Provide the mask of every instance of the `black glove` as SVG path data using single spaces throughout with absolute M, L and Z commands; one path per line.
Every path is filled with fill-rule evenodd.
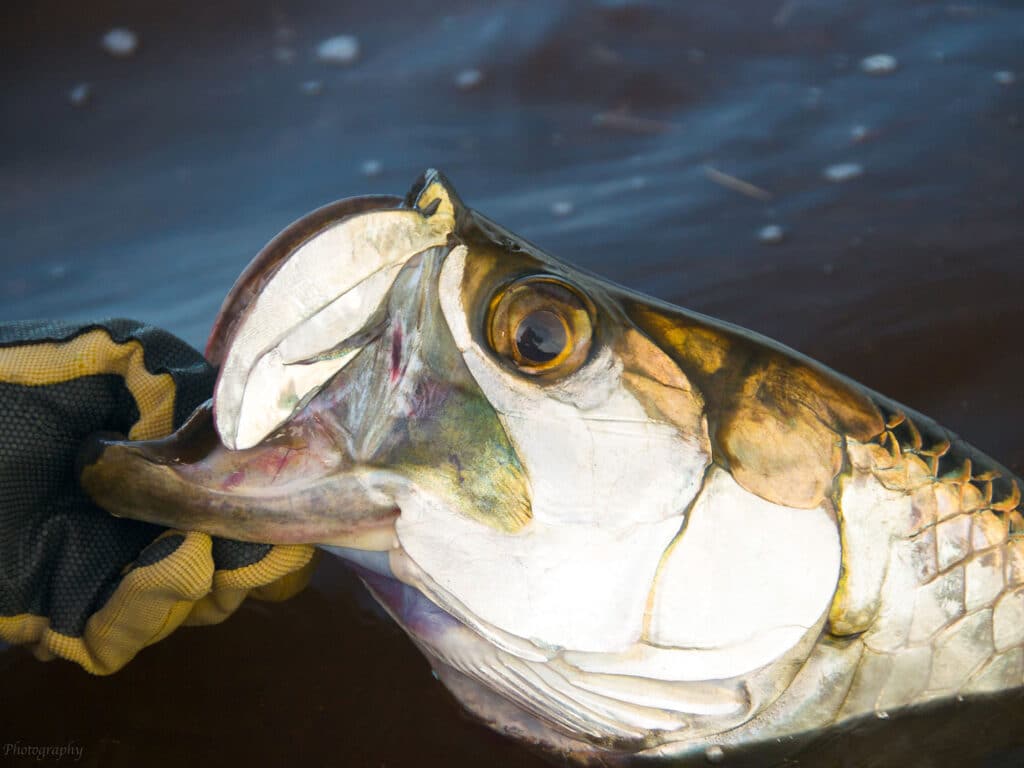
M 75 462 L 82 439 L 97 431 L 118 432 L 138 441 L 171 433 L 211 394 L 216 373 L 197 351 L 168 333 L 130 320 L 112 320 L 92 325 L 40 322 L 0 323 L 0 641 L 30 645 L 38 658 L 64 657 L 94 673 L 107 674 L 119 669 L 144 647 L 165 637 L 182 624 L 215 624 L 230 615 L 248 594 L 265 599 L 284 599 L 305 587 L 314 564 L 312 546 L 275 546 L 237 542 L 114 517 L 97 507 L 78 486 Z

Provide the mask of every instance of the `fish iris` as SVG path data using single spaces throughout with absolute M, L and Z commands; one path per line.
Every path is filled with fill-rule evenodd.
M 490 349 L 501 359 L 520 373 L 549 380 L 566 376 L 576 371 L 587 359 L 592 341 L 594 308 L 590 301 L 574 287 L 557 277 L 549 275 L 532 275 L 517 280 L 501 289 L 490 300 L 486 331 Z

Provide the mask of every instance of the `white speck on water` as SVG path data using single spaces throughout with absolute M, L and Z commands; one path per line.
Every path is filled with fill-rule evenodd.
M 474 68 L 469 68 L 458 72 L 453 80 L 457 88 L 465 91 L 474 89 L 481 85 L 484 79 L 484 74 L 480 69 Z
M 830 165 L 824 169 L 823 174 L 824 178 L 830 182 L 839 183 L 845 182 L 859 177 L 863 174 L 864 170 L 863 166 L 858 163 L 849 162 Z
M 764 244 L 780 244 L 785 238 L 786 232 L 780 225 L 774 224 L 763 226 L 758 232 L 758 240 Z
M 111 28 L 103 37 L 101 41 L 101 45 L 108 54 L 116 57 L 123 58 L 132 56 L 136 51 L 138 47 L 138 37 L 135 32 L 127 28 L 119 28 Z
M 1001 70 L 994 73 L 993 77 L 996 82 L 1001 85 L 1008 86 L 1014 84 L 1016 81 L 1016 75 L 1013 71 L 1007 70 Z
M 302 93 L 308 96 L 317 96 L 323 92 L 323 82 L 319 80 L 309 80 L 300 84 L 300 89 Z
M 872 137 L 874 133 L 868 126 L 861 124 L 853 126 L 850 130 L 850 140 L 855 143 L 860 143 L 865 141 Z
M 719 745 L 709 745 L 705 751 L 705 757 L 708 763 L 717 765 L 723 763 L 725 758 L 725 754 L 723 748 Z
M 804 101 L 804 106 L 809 109 L 816 109 L 820 107 L 823 99 L 823 89 L 819 87 L 811 87 L 806 90 Z
M 872 75 L 885 75 L 890 74 L 898 69 L 898 62 L 896 58 L 889 54 L 880 53 L 868 56 L 861 60 L 860 65 L 861 70 L 866 73 Z
M 68 98 L 71 105 L 75 107 L 84 107 L 90 102 L 92 95 L 92 87 L 90 83 L 84 82 L 76 85 L 69 91 Z
M 563 200 L 552 202 L 551 209 L 551 213 L 557 217 L 565 217 L 571 215 L 574 210 L 574 206 L 571 201 Z
M 334 65 L 349 65 L 356 61 L 360 54 L 360 44 L 357 38 L 351 35 L 340 35 L 326 39 L 318 44 L 316 51 L 316 57 L 322 63 Z
M 366 177 L 371 178 L 381 175 L 383 168 L 381 162 L 375 159 L 368 159 L 361 164 L 361 173 Z
M 887 720 L 891 717 L 888 712 L 884 710 L 877 710 L 876 715 L 877 719 L 883 720 Z
M 63 264 L 53 264 L 48 267 L 47 273 L 53 280 L 61 279 L 67 275 L 67 266 Z

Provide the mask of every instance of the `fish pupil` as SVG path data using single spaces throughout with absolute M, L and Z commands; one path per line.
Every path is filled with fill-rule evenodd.
M 567 332 L 565 324 L 559 316 L 549 310 L 538 310 L 529 314 L 522 319 L 516 329 L 515 339 L 517 350 L 524 361 L 531 364 L 542 364 L 550 362 L 562 354 L 567 344 Z

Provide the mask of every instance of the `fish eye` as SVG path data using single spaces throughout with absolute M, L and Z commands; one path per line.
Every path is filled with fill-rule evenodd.
M 549 310 L 536 310 L 523 318 L 517 325 L 513 342 L 513 348 L 517 361 L 532 365 L 542 365 L 552 363 L 569 348 L 569 330 L 564 319 L 559 315 Z
M 584 363 L 590 350 L 593 330 L 593 307 L 580 291 L 559 278 L 547 275 L 537 275 L 519 279 L 499 290 L 491 300 L 487 321 L 488 341 L 493 352 L 521 373 L 550 378 L 568 376 Z

